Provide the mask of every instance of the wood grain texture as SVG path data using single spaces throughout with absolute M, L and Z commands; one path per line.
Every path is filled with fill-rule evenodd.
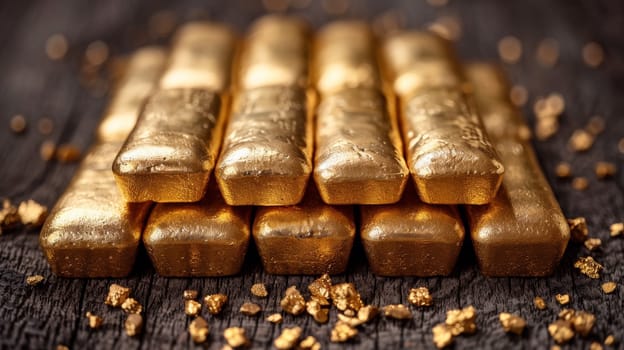
M 600 280 L 591 280 L 571 268 L 575 258 L 589 254 L 584 248 L 571 244 L 554 276 L 547 278 L 486 278 L 479 273 L 468 241 L 453 275 L 443 278 L 378 278 L 369 272 L 359 242 L 355 247 L 347 273 L 333 280 L 355 282 L 365 302 L 375 304 L 406 303 L 408 290 L 418 285 L 428 286 L 434 296 L 434 307 L 414 311 L 414 319 L 403 323 L 381 318 L 363 327 L 356 341 L 343 345 L 329 343 L 330 326 L 337 318 L 332 309 L 329 325 L 318 326 L 310 317 L 285 315 L 283 325 L 272 325 L 262 319 L 279 308 L 281 293 L 292 284 L 303 290 L 313 277 L 278 277 L 264 274 L 253 247 L 240 276 L 225 278 L 168 279 L 157 276 L 142 252 L 132 275 L 124 279 L 63 279 L 52 276 L 38 245 L 38 231 L 25 229 L 0 235 L 0 349 L 52 349 L 58 344 L 67 344 L 70 348 L 119 349 L 201 348 L 218 349 L 223 345 L 222 331 L 229 326 L 244 326 L 255 348 L 269 348 L 282 327 L 298 325 L 322 341 L 324 349 L 354 348 L 361 349 L 432 348 L 431 327 L 444 319 L 446 310 L 472 304 L 478 309 L 478 333 L 456 339 L 456 349 L 498 349 L 549 348 L 552 343 L 546 328 L 561 307 L 554 302 L 555 293 L 571 293 L 571 307 L 596 313 L 597 323 L 588 339 L 576 338 L 568 348 L 587 349 L 592 341 L 601 341 L 609 334 L 624 342 L 624 263 L 624 239 L 609 238 L 608 224 L 624 220 L 624 155 L 617 152 L 617 141 L 624 136 L 624 99 L 624 4 L 618 0 L 540 1 L 451 1 L 447 7 L 433 8 L 422 0 L 370 1 L 352 2 L 346 16 L 370 19 L 393 8 L 405 16 L 408 27 L 421 28 L 440 14 L 460 17 L 463 32 L 457 46 L 462 58 L 496 59 L 496 43 L 503 35 L 514 34 L 524 42 L 524 55 L 520 63 L 506 68 L 512 79 L 528 87 L 532 97 L 558 91 L 567 98 L 560 132 L 547 142 L 534 142 L 540 160 L 567 217 L 587 216 L 591 236 L 603 238 L 603 247 L 592 255 L 606 267 Z M 77 166 L 41 161 L 38 152 L 44 137 L 35 132 L 37 119 L 48 115 L 56 125 L 50 139 L 58 143 L 71 142 L 86 151 L 107 98 L 95 96 L 79 84 L 78 70 L 86 44 L 98 39 L 108 42 L 114 55 L 128 52 L 140 45 L 167 41 L 146 35 L 147 22 L 154 13 L 166 9 L 175 12 L 179 23 L 196 17 L 223 21 L 241 30 L 263 11 L 261 3 L 240 0 L 226 2 L 113 0 L 92 2 L 78 1 L 3 1 L 0 7 L 0 195 L 16 201 L 33 198 L 51 207 L 66 187 Z M 183 312 L 182 290 L 190 288 L 199 290 L 202 295 L 223 291 L 231 298 L 221 317 L 209 317 L 211 333 L 208 345 L 194 346 L 187 332 L 188 319 Z M 135 298 L 145 305 L 145 332 L 138 338 L 128 338 L 123 331 L 124 314 L 102 304 L 109 284 L 115 282 L 131 287 Z M 566 142 L 574 129 L 582 127 L 594 113 L 606 117 L 607 128 L 589 152 L 577 155 L 566 149 Z M 540 67 L 534 58 L 537 44 L 544 37 L 554 37 L 560 44 L 561 60 L 553 70 Z M 571 161 L 575 174 L 587 176 L 591 184 L 585 193 L 572 190 L 569 182 L 555 180 L 554 165 L 561 160 Z M 64 61 L 49 61 L 44 54 L 45 39 L 54 33 L 65 33 L 72 47 Z M 498 312 L 515 312 L 525 317 L 530 327 L 522 337 L 504 335 L 498 321 Z M 584 66 L 579 53 L 583 44 L 592 39 L 603 44 L 608 58 L 598 70 Z M 599 182 L 593 174 L 593 164 L 599 160 L 615 161 L 620 171 L 614 179 Z M 317 26 L 336 17 L 323 13 L 320 1 L 312 1 L 308 8 L 289 11 L 303 15 Z M 22 135 L 11 134 L 7 126 L 11 115 L 23 113 L 29 122 L 29 131 Z M 246 300 L 256 301 L 265 309 L 259 318 L 242 317 L 237 308 Z M 91 332 L 83 315 L 88 310 L 106 318 L 102 329 Z M 248 291 L 253 282 L 266 282 L 270 297 L 256 300 Z M 24 285 L 25 276 L 42 273 L 47 280 L 35 288 Z M 599 284 L 610 279 L 619 283 L 616 293 L 604 295 Z M 546 298 L 550 309 L 538 312 L 531 304 L 536 294 Z M 532 125 L 534 120 L 529 107 L 524 111 Z

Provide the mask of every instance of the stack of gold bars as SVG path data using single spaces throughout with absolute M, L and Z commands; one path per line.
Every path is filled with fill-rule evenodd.
M 132 55 L 97 132 L 97 139 L 42 229 L 40 243 L 53 272 L 64 277 L 118 277 L 130 274 L 141 239 L 158 273 L 164 276 L 221 276 L 239 273 L 252 235 L 266 271 L 273 274 L 339 274 L 345 270 L 357 231 L 373 272 L 383 276 L 427 276 L 451 274 L 468 230 L 482 273 L 491 276 L 540 276 L 552 273 L 563 254 L 569 238 L 569 227 L 530 146 L 528 127 L 508 99 L 509 85 L 497 67 L 483 63 L 460 65 L 449 42 L 429 32 L 407 31 L 376 39 L 366 22 L 344 21 L 331 23 L 314 33 L 298 18 L 270 16 L 257 20 L 241 42 L 226 26 L 214 23 L 189 23 L 177 32 L 170 52 L 155 47 L 141 48 Z

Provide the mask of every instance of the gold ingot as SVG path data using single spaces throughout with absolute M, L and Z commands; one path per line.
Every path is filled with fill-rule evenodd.
M 153 201 L 158 202 L 197 202 L 203 197 L 210 174 L 215 164 L 221 139 L 224 108 L 220 96 L 206 89 L 181 88 L 158 90 L 149 98 L 135 127 L 113 163 L 113 172 L 126 201 L 133 202 Z
M 239 61 L 239 67 L 236 77 L 236 88 L 241 89 L 250 89 L 274 85 L 297 86 L 304 87 L 307 79 L 308 53 L 308 28 L 301 20 L 291 17 L 272 15 L 261 18 L 253 24 L 245 41 Z
M 317 90 L 322 94 L 334 92 L 347 88 L 366 88 L 377 89 L 381 87 L 379 74 L 375 58 L 373 34 L 370 28 L 365 22 L 357 21 L 337 21 L 323 27 L 318 34 L 315 43 L 313 66 L 312 72 Z
M 312 123 L 306 107 L 306 95 L 304 90 L 298 87 L 278 86 L 270 86 L 240 91 L 234 99 L 229 124 L 226 130 L 221 154 L 215 170 L 215 175 L 226 202 L 230 205 L 259 205 L 268 206 L 297 204 L 303 197 L 312 168 Z
M 241 269 L 248 246 L 250 234 L 250 217 L 251 207 L 232 207 L 225 204 L 216 186 L 208 190 L 205 199 L 197 203 L 184 204 L 180 203 L 165 203 L 157 204 L 150 215 L 143 236 L 143 242 L 154 266 L 160 275 L 171 277 L 211 276 L 224 276 L 237 274 Z
M 337 207 L 324 204 L 313 186 L 309 186 L 308 192 L 302 202 L 296 206 L 276 207 L 264 207 L 258 208 L 252 230 L 254 239 L 266 273 L 294 275 L 300 274 L 311 275 L 317 275 L 325 273 L 336 274 L 344 272 L 347 265 L 355 234 L 355 224 L 353 220 L 353 209 L 350 205 Z
M 376 90 L 365 88 L 343 90 L 322 96 L 317 112 L 317 122 L 314 178 L 322 198 L 327 204 L 389 204 L 399 201 L 409 174 L 401 149 L 401 143 L 395 123 L 391 120 L 386 110 L 385 98 Z
M 42 229 L 39 243 L 54 274 L 64 277 L 88 278 L 103 277 L 123 277 L 129 274 L 133 267 L 144 222 L 150 205 L 146 203 L 126 203 L 116 185 L 110 166 L 121 144 L 117 143 L 101 143 L 93 147 L 82 162 L 69 186 L 53 208 Z
M 235 47 L 235 36 L 229 28 L 222 25 L 208 22 L 195 22 L 184 25 L 176 34 L 166 70 L 160 82 L 160 89 L 181 88 L 200 88 L 215 91 L 223 91 L 229 86 L 231 64 Z
M 361 238 L 371 269 L 375 274 L 383 276 L 423 276 L 447 275 L 452 272 L 463 244 L 464 236 L 464 227 L 456 206 L 431 205 L 421 202 L 418 198 L 412 185 L 408 185 L 404 195 L 400 202 L 392 205 L 370 206 L 361 206 Z
M 508 98 L 509 85 L 497 67 L 486 64 L 474 64 L 468 66 L 466 70 L 474 89 L 476 100 L 488 132 L 492 137 L 494 143 L 507 170 L 500 191 L 490 204 L 482 206 L 468 206 L 467 210 L 472 241 L 481 270 L 486 276 L 545 276 L 553 273 L 565 250 L 570 236 L 569 227 L 557 201 L 540 167 L 531 145 L 519 131 L 527 126 Z

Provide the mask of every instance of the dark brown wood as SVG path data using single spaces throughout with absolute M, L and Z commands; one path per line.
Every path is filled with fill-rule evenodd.
M 591 254 L 606 267 L 600 280 L 591 280 L 571 267 L 577 257 L 588 255 L 587 249 L 571 243 L 556 274 L 548 278 L 486 278 L 479 273 L 468 241 L 453 275 L 442 278 L 379 278 L 369 273 L 360 244 L 356 244 L 347 273 L 333 280 L 355 282 L 365 302 L 377 305 L 406 302 L 409 287 L 428 285 L 435 299 L 434 307 L 414 311 L 414 320 L 403 322 L 381 319 L 363 327 L 356 341 L 341 346 L 329 342 L 330 326 L 337 318 L 332 309 L 330 325 L 318 326 L 310 317 L 285 315 L 283 325 L 273 325 L 263 320 L 269 313 L 279 311 L 280 294 L 291 284 L 304 290 L 313 277 L 278 277 L 264 274 L 253 248 L 239 277 L 220 278 L 168 279 L 157 276 L 143 252 L 130 278 L 114 280 L 61 279 L 51 274 L 38 245 L 38 231 L 24 229 L 0 235 L 0 348 L 52 349 L 60 343 L 75 348 L 115 349 L 195 348 L 187 332 L 188 319 L 183 312 L 182 290 L 196 288 L 203 295 L 222 291 L 231 297 L 221 317 L 206 316 L 212 329 L 207 349 L 219 349 L 223 344 L 222 331 L 229 326 L 243 326 L 252 340 L 253 348 L 269 348 L 282 327 L 300 325 L 306 335 L 315 335 L 326 348 L 390 349 L 395 348 L 433 348 L 431 328 L 444 319 L 446 310 L 471 304 L 478 309 L 478 332 L 473 336 L 457 338 L 455 348 L 548 348 L 553 344 L 546 328 L 561 308 L 554 300 L 555 293 L 570 293 L 572 307 L 596 313 L 597 323 L 588 339 L 576 338 L 569 348 L 587 349 L 592 341 L 602 341 L 609 333 L 624 342 L 624 239 L 609 238 L 608 225 L 624 219 L 624 155 L 617 152 L 617 141 L 624 136 L 624 40 L 624 2 L 616 0 L 542 1 L 451 0 L 448 6 L 434 9 L 423 0 L 352 1 L 347 16 L 371 19 L 393 8 L 405 17 L 408 27 L 421 28 L 439 15 L 453 15 L 461 19 L 462 35 L 457 46 L 461 56 L 471 59 L 496 59 L 496 42 L 508 33 L 518 36 L 525 46 L 521 63 L 506 67 L 514 82 L 527 86 L 532 97 L 560 91 L 567 99 L 559 133 L 546 142 L 534 142 L 540 160 L 567 217 L 587 216 L 591 236 L 603 238 L 603 247 Z M 241 30 L 263 11 L 261 3 L 241 0 L 224 2 L 115 0 L 99 1 L 39 1 L 5 1 L 0 4 L 0 195 L 17 201 L 33 198 L 51 207 L 68 184 L 76 166 L 40 161 L 39 146 L 47 138 L 57 143 L 73 143 L 86 151 L 107 98 L 94 96 L 91 90 L 80 85 L 78 73 L 85 47 L 95 39 L 108 42 L 114 55 L 126 53 L 142 44 L 167 42 L 147 35 L 148 19 L 158 11 L 169 10 L 176 14 L 178 23 L 195 18 L 206 18 L 226 22 Z M 102 304 L 109 284 L 115 282 L 131 287 L 135 298 L 145 306 L 145 333 L 137 338 L 128 338 L 123 331 L 124 313 Z M 576 155 L 565 147 L 572 130 L 582 127 L 594 113 L 606 117 L 607 128 L 589 152 Z M 538 41 L 546 36 L 558 40 L 562 52 L 559 64 L 551 70 L 538 65 L 534 57 Z M 574 174 L 587 176 L 591 185 L 585 193 L 572 190 L 569 182 L 556 180 L 553 169 L 560 159 L 572 162 Z M 504 311 L 519 313 L 528 320 L 528 329 L 522 337 L 505 335 L 498 323 L 498 313 Z M 45 39 L 55 33 L 64 33 L 72 46 L 66 58 L 60 62 L 48 60 L 44 52 Z M 592 39 L 604 45 L 607 60 L 598 70 L 584 66 L 580 54 L 582 45 Z M 338 17 L 324 14 L 320 1 L 312 1 L 307 9 L 290 9 L 292 13 L 304 15 L 316 26 Z M 599 182 L 593 174 L 593 164 L 599 160 L 615 161 L 620 171 L 614 179 Z M 24 114 L 29 122 L 27 133 L 14 136 L 7 127 L 12 114 Z M 247 299 L 261 304 L 264 310 L 260 318 L 243 317 L 237 309 Z M 54 119 L 54 133 L 45 139 L 36 130 L 36 121 L 43 116 Z M 106 318 L 103 328 L 94 332 L 88 328 L 84 312 L 91 311 Z M 266 282 L 270 295 L 265 299 L 253 298 L 248 290 L 254 282 Z M 24 279 L 30 274 L 43 274 L 47 281 L 36 287 L 25 286 Z M 616 293 L 603 295 L 599 284 L 610 279 L 619 283 Z M 537 294 L 547 300 L 550 309 L 538 312 L 531 304 Z M 530 122 L 535 122 L 529 105 L 524 110 Z

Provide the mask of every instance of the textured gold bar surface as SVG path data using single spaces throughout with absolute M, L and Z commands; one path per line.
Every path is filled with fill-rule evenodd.
M 386 276 L 423 276 L 447 275 L 452 272 L 461 249 L 465 235 L 463 223 L 455 206 L 436 205 L 426 204 L 419 200 L 413 187 L 409 184 L 400 202 L 390 205 L 366 206 L 360 206 L 361 217 L 360 222 L 361 237 L 371 270 L 377 275 Z
M 160 88 L 166 89 L 173 88 L 200 88 L 215 91 L 223 91 L 228 87 L 230 79 L 230 69 L 235 46 L 235 37 L 232 31 L 226 26 L 209 22 L 193 22 L 183 26 L 176 34 L 170 57 L 165 71 L 160 82 Z
M 237 274 L 240 270 L 245 257 L 250 237 L 250 207 L 234 207 L 226 205 L 216 186 L 208 190 L 205 198 L 197 203 L 161 203 L 156 205 L 149 217 L 143 236 L 143 241 L 152 262 L 158 273 L 163 276 L 176 277 L 207 276 L 224 276 Z
M 312 124 L 306 109 L 306 93 L 302 88 L 291 86 L 270 86 L 239 91 L 234 99 L 229 124 L 226 130 L 221 154 L 214 173 L 226 202 L 231 205 L 292 205 L 298 203 L 303 197 L 312 168 Z
M 336 274 L 344 272 L 347 265 L 355 234 L 355 225 L 353 217 L 353 208 L 349 206 L 332 206 L 324 204 L 313 186 L 310 186 L 303 201 L 299 205 L 280 207 L 263 207 L 257 209 L 252 231 L 266 273 L 291 275 L 295 274 L 316 275 L 325 273 Z
M 304 87 L 307 81 L 308 65 L 308 26 L 299 19 L 294 17 L 271 15 L 260 18 L 252 25 L 243 46 L 242 53 L 240 57 L 235 87 L 242 89 L 249 89 L 271 85 L 298 86 Z
M 216 93 L 203 89 L 182 88 L 158 90 L 149 98 L 135 128 L 129 136 L 113 163 L 113 171 L 118 184 L 127 201 L 132 202 L 154 201 L 159 202 L 195 202 L 203 197 L 210 174 L 215 164 L 222 132 L 222 119 L 220 111 L 222 104 L 220 97 Z
M 350 20 L 333 22 L 323 27 L 319 32 L 315 40 L 312 72 L 317 90 L 322 94 L 330 93 L 347 88 L 360 88 L 381 89 L 381 84 L 375 54 L 373 35 L 369 26 L 365 22 Z
M 126 203 L 116 185 L 110 166 L 121 144 L 117 143 L 99 143 L 89 151 L 68 187 L 54 207 L 43 226 L 40 237 L 40 244 L 54 274 L 64 277 L 123 277 L 129 274 L 133 266 L 144 221 L 150 205 L 146 203 Z
M 425 202 L 433 204 L 485 204 L 493 199 L 501 183 L 504 169 L 486 133 L 470 97 L 463 92 L 463 76 L 457 66 L 457 61 L 448 42 L 432 34 L 416 32 L 410 32 L 397 35 L 389 39 L 382 48 L 386 78 L 398 97 L 403 140 L 406 146 L 407 164 L 416 184 L 420 198 Z
M 379 91 L 366 88 L 354 88 L 323 95 L 317 111 L 316 149 L 315 157 L 314 178 L 322 198 L 327 204 L 387 204 L 399 201 L 409 174 L 401 149 L 401 144 L 396 127 L 388 115 L 384 98 Z
M 467 74 L 474 87 L 476 100 L 483 117 L 487 130 L 490 134 L 507 170 L 500 191 L 491 203 L 483 206 L 467 206 L 467 210 L 472 241 L 481 270 L 486 276 L 544 276 L 553 273 L 565 250 L 570 236 L 569 227 L 557 201 L 540 167 L 531 145 L 519 130 L 527 127 L 521 115 L 508 99 L 509 84 L 496 66 L 485 64 L 473 64 L 466 67 Z
M 165 65 L 166 57 L 166 51 L 159 47 L 146 47 L 138 50 L 131 56 L 121 80 L 116 88 L 109 105 L 97 129 L 97 139 L 101 142 L 123 142 L 131 131 L 135 124 L 143 104 L 156 85 Z

